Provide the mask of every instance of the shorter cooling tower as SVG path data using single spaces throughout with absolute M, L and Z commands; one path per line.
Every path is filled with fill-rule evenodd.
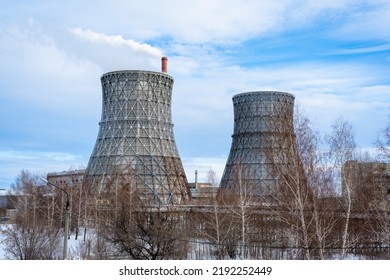
M 165 73 L 167 69 L 167 58 L 162 58 L 162 72 L 140 71 L 115 71 L 104 74 L 101 78 L 103 96 L 101 121 L 96 143 L 89 161 L 86 171 L 86 180 L 93 190 L 101 194 L 112 180 L 118 178 L 131 184 L 142 197 L 159 204 L 176 204 L 186 201 L 190 198 L 189 188 L 183 167 L 176 146 L 173 133 L 173 124 L 171 118 L 171 98 L 173 82 L 172 77 Z
M 257 91 L 237 94 L 233 97 L 234 113 L 234 131 L 232 137 L 232 143 L 230 152 L 221 181 L 221 188 L 232 189 L 244 186 L 250 189 L 253 194 L 261 197 L 279 185 L 280 181 L 280 174 L 281 170 L 285 170 L 285 166 L 289 164 L 289 159 L 293 154 L 293 149 L 295 148 L 293 126 L 293 117 L 294 97 L 291 93 L 266 91 Z

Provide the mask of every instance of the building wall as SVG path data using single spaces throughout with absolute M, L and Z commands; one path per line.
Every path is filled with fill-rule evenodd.
M 77 170 L 58 172 L 48 173 L 47 176 L 47 181 L 57 186 L 81 187 L 82 185 L 85 173 L 85 169 L 79 169 L 81 170 Z
M 345 198 L 347 194 L 347 187 L 349 187 L 352 200 L 360 200 L 363 206 L 366 202 L 368 207 L 370 203 L 375 203 L 379 200 L 383 200 L 383 198 L 390 199 L 390 163 L 376 162 L 359 162 L 355 160 L 347 161 L 342 167 L 342 193 Z
M 8 205 L 7 194 L 5 190 L 6 189 L 0 189 L 0 210 L 1 208 L 5 209 L 7 206 Z
M 203 202 L 207 204 L 209 202 L 217 195 L 218 189 L 219 188 L 215 187 L 210 183 L 190 183 L 189 185 L 192 198 L 194 201 Z

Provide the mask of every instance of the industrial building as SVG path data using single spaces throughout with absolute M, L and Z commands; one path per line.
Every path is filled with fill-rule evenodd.
M 49 173 L 46 180 L 56 185 L 81 186 L 95 193 L 101 200 L 108 185 L 119 182 L 131 184 L 137 192 L 139 196 L 154 203 L 163 204 L 179 204 L 187 202 L 192 198 L 203 200 L 216 194 L 216 188 L 198 183 L 188 184 L 182 163 L 175 143 L 171 113 L 171 100 L 174 80 L 167 72 L 167 57 L 162 57 L 161 72 L 134 70 L 113 71 L 103 74 L 101 78 L 102 92 L 102 111 L 97 138 L 86 169 L 72 171 Z M 288 161 L 295 146 L 293 128 L 294 97 L 291 93 L 271 91 L 255 91 L 241 93 L 233 96 L 234 114 L 234 129 L 231 148 L 220 185 L 221 189 L 231 189 L 238 185 L 238 180 L 251 188 L 253 194 L 261 196 L 278 186 L 280 182 L 278 170 L 289 165 Z M 286 135 L 291 136 L 286 140 Z
M 0 189 L 0 209 L 5 209 L 8 205 L 7 198 L 7 194 L 6 189 Z
M 210 204 L 216 196 L 218 191 L 218 188 L 214 186 L 210 183 L 189 183 L 190 190 L 191 194 L 191 197 L 193 201 L 192 203 L 199 203 Z
M 224 189 L 233 189 L 239 186 L 249 189 L 252 194 L 258 196 L 263 196 L 268 194 L 280 184 L 281 171 L 291 164 L 290 160 L 296 156 L 292 154 L 295 148 L 293 124 L 294 96 L 290 93 L 270 91 L 256 91 L 241 93 L 233 96 L 234 116 L 234 129 L 232 137 L 232 144 L 223 175 L 221 181 L 220 187 Z
M 97 139 L 86 169 L 48 174 L 48 181 L 56 185 L 82 186 L 98 195 L 101 200 L 108 185 L 119 182 L 131 184 L 137 192 L 139 196 L 154 203 L 163 204 L 179 204 L 187 202 L 192 198 L 203 201 L 216 195 L 217 189 L 203 183 L 188 184 L 182 163 L 175 143 L 171 113 L 171 99 L 174 80 L 167 73 L 167 57 L 162 57 L 161 72 L 134 70 L 112 71 L 101 76 L 102 94 L 102 112 Z M 271 91 L 255 91 L 241 93 L 233 96 L 234 114 L 234 126 L 231 148 L 220 185 L 221 189 L 232 189 L 239 185 L 250 186 L 251 193 L 257 196 L 264 196 L 281 184 L 279 171 L 292 163 L 288 161 L 295 156 L 291 154 L 295 147 L 293 128 L 294 97 L 291 93 Z
M 347 188 L 349 188 L 349 194 L 352 201 L 359 201 L 358 205 L 370 207 L 376 204 L 380 201 L 390 201 L 390 163 L 378 162 L 360 162 L 356 160 L 351 160 L 344 163 L 342 167 L 342 191 L 343 197 L 347 197 Z
M 83 180 L 85 173 L 85 169 L 79 169 L 77 170 L 73 170 L 58 172 L 52 172 L 47 174 L 47 181 L 57 186 L 78 187 L 78 188 L 82 186 Z
M 16 209 L 15 211 L 14 201 L 17 199 L 15 195 L 10 194 L 10 192 L 5 189 L 0 189 L 0 224 L 2 223 L 6 223 L 11 222 L 13 221 L 16 215 Z
M 131 70 L 117 71 L 106 73 L 101 77 L 102 91 L 102 114 L 97 139 L 87 167 L 84 181 L 91 189 L 99 194 L 103 193 L 107 184 L 116 180 L 132 184 L 142 198 L 160 204 L 178 204 L 190 200 L 190 193 L 184 169 L 175 143 L 171 113 L 171 103 L 172 89 L 174 81 L 172 77 L 167 74 L 167 57 L 162 57 L 162 72 Z

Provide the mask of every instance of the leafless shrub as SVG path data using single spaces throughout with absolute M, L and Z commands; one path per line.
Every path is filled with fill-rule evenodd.
M 165 205 L 160 205 L 139 196 L 134 188 L 132 188 L 131 182 L 121 182 L 111 198 L 107 197 L 110 203 L 103 208 L 98 209 L 98 238 L 100 237 L 115 247 L 119 255 L 136 259 L 185 259 L 187 251 L 186 244 L 180 241 L 184 238 L 186 233 L 182 228 L 184 218 L 182 214 L 173 208 Z
M 5 237 L 4 241 L 6 257 L 10 259 L 27 260 L 47 260 L 60 259 L 62 255 L 61 247 L 60 243 L 61 239 L 58 230 L 42 226 L 27 227 L 17 224 L 12 224 L 5 231 Z

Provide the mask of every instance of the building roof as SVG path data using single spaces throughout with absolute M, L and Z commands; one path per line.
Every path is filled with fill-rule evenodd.
M 48 178 L 50 176 L 65 176 L 74 175 L 78 174 L 76 175 L 81 175 L 85 173 L 85 169 L 80 169 L 78 170 L 72 170 L 68 171 L 56 172 L 49 173 L 47 174 Z

